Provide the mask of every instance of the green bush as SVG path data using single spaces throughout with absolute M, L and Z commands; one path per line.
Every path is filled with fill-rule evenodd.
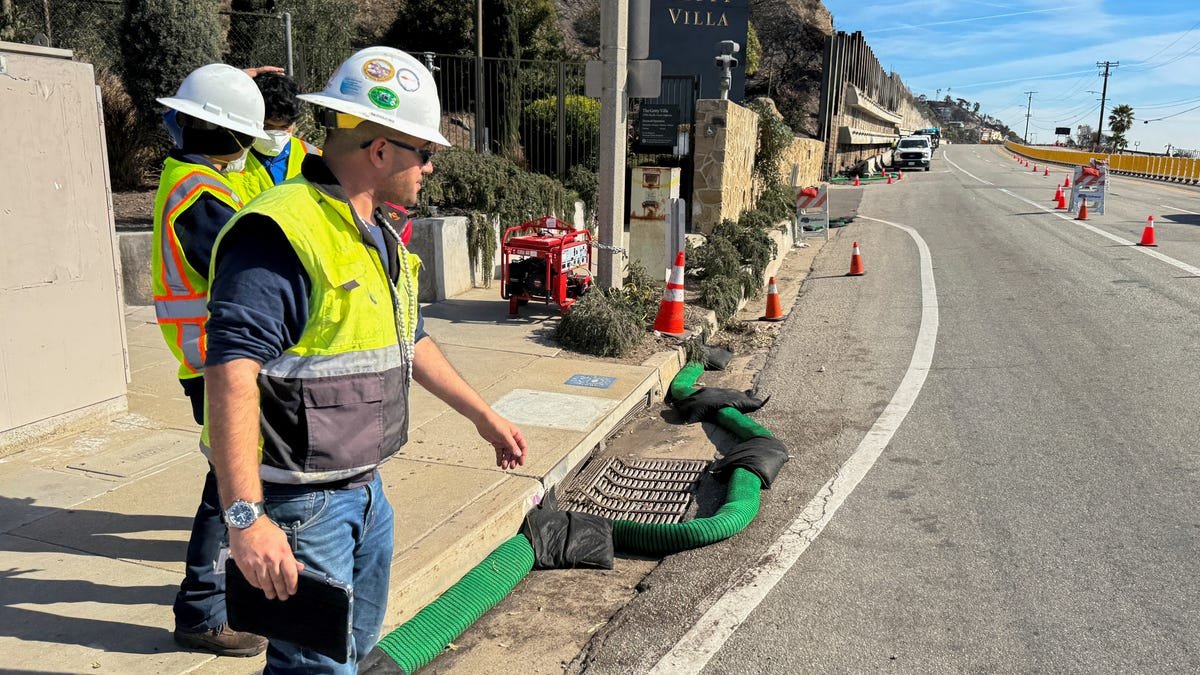
M 724 276 L 718 276 L 705 279 L 700 285 L 699 299 L 702 304 L 715 312 L 719 324 L 723 326 L 733 317 L 743 296 L 743 285 L 738 277 Z
M 594 288 L 582 297 L 561 320 L 556 331 L 556 338 L 562 346 L 578 352 L 600 356 L 617 357 L 625 354 L 640 341 L 645 332 L 645 322 L 630 309 L 620 290 Z
M 595 140 L 598 136 L 600 105 L 598 100 L 578 95 L 568 95 L 564 100 L 566 135 L 566 167 L 573 171 L 578 166 L 593 171 L 597 168 L 597 151 Z M 535 100 L 524 109 L 525 153 L 531 170 L 549 174 L 557 173 L 557 145 L 559 141 L 557 96 Z
M 518 225 L 528 220 L 553 213 L 564 215 L 572 208 L 576 195 L 553 178 L 525 171 L 509 160 L 496 155 L 476 153 L 468 149 L 452 147 L 437 154 L 433 161 L 435 170 L 424 182 L 422 194 L 422 206 L 436 205 L 440 209 L 455 213 L 481 212 L 499 216 L 502 228 Z
M 784 220 L 790 221 L 795 215 L 794 189 L 780 182 L 767 188 L 759 195 L 756 206 L 756 210 L 760 211 L 768 217 L 772 226 Z
M 159 106 L 155 98 L 173 95 L 182 81 L 190 72 L 203 65 L 220 61 L 223 49 L 221 24 L 219 14 L 220 4 L 215 0 L 201 0 L 184 4 L 176 0 L 127 0 L 121 39 L 126 88 L 142 125 L 159 126 Z
M 770 100 L 759 98 L 745 105 L 759 115 L 758 140 L 754 163 L 754 175 L 764 189 L 783 183 L 781 175 L 786 167 L 782 166 L 784 154 L 790 147 L 796 135 L 778 113 Z

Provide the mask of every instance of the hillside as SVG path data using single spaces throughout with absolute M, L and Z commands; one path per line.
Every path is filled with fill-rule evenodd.
M 979 111 L 979 105 L 962 99 L 952 99 L 948 96 L 940 101 L 924 101 L 930 119 L 939 120 L 943 138 L 954 143 L 996 143 L 1008 139 L 1016 140 L 1016 136 L 1009 127 L 1000 120 Z

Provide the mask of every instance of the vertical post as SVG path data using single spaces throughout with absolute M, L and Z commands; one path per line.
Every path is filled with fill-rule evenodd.
M 54 45 L 53 39 L 51 14 L 49 0 L 43 0 L 43 9 L 45 29 L 46 36 L 49 44 Z
M 623 245 L 624 217 L 624 191 L 626 148 L 628 9 L 630 0 L 610 0 L 601 4 L 601 39 L 600 54 L 602 66 L 602 77 L 597 212 L 599 244 L 611 247 Z M 601 288 L 620 288 L 623 282 L 620 256 L 615 250 L 601 248 L 598 257 L 598 283 Z
M 295 78 L 292 24 L 291 12 L 284 12 L 282 16 L 283 20 L 286 61 L 286 76 Z
M 566 94 L 565 79 L 566 62 L 558 62 L 557 67 L 557 132 L 555 136 L 556 140 L 556 162 L 557 172 L 560 178 L 565 178 L 567 174 L 566 157 L 566 151 L 568 131 L 566 125 L 566 109 L 565 98 Z
M 484 79 L 483 40 L 483 0 L 476 0 L 476 46 L 475 69 L 475 119 L 474 123 L 475 135 L 475 148 L 477 152 L 487 153 L 487 144 L 484 126 Z

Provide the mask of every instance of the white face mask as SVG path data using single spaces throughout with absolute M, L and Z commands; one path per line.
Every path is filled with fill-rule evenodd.
M 267 139 L 255 139 L 254 144 L 254 149 L 265 155 L 273 157 L 278 155 L 286 148 L 292 137 L 292 132 L 285 130 L 266 130 L 265 133 L 270 137 Z
M 224 174 L 237 173 L 244 170 L 246 163 L 248 151 L 243 153 L 238 159 L 232 160 L 226 163 L 222 172 Z

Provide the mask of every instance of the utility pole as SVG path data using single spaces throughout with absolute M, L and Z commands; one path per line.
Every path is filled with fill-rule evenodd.
M 1119 61 L 1115 62 L 1103 61 L 1105 62 L 1097 62 L 1096 66 L 1104 68 L 1103 76 L 1104 80 L 1101 96 L 1101 103 L 1099 120 L 1097 128 L 1095 151 L 1099 151 L 1102 138 L 1107 87 L 1107 82 L 1110 75 L 1110 69 L 1119 66 Z
M 476 22 L 475 93 L 474 143 L 476 152 L 481 153 L 487 153 L 486 131 L 484 127 L 484 80 L 485 82 L 483 51 L 483 0 L 476 0 Z
M 1032 95 L 1039 92 L 1033 91 L 1027 91 L 1026 93 L 1028 97 L 1027 104 L 1027 109 L 1025 131 L 1023 137 L 1023 141 L 1028 144 L 1029 138 L 1028 132 L 1031 114 L 1031 105 Z
M 626 131 L 628 60 L 628 32 L 629 0 L 611 0 L 601 3 L 601 33 L 600 56 L 602 67 L 600 134 L 598 153 L 597 220 L 599 242 L 597 276 L 598 285 L 602 288 L 621 288 L 623 281 L 623 272 L 619 252 L 612 247 L 624 247 L 624 189 L 626 158 Z

